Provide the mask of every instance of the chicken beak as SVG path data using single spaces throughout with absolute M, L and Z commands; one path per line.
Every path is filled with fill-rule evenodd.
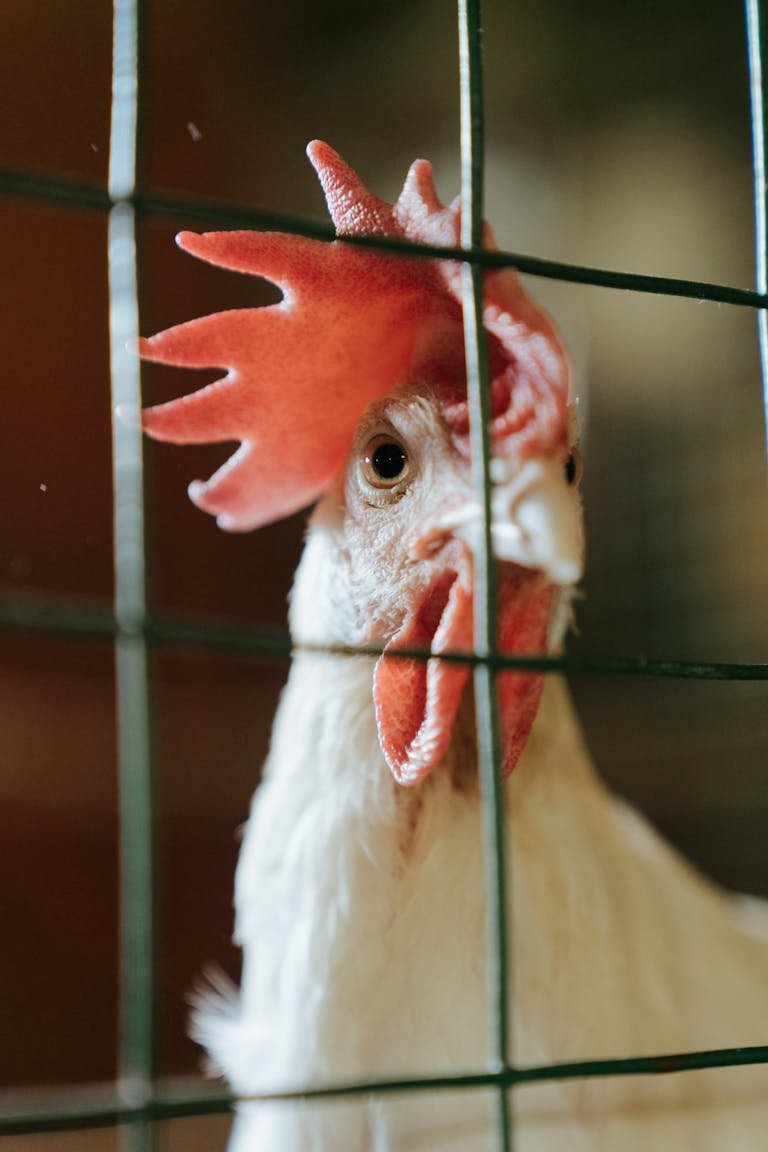
M 549 456 L 529 459 L 520 466 L 496 457 L 492 462 L 491 531 L 494 552 L 496 559 L 543 572 L 554 585 L 567 586 L 575 584 L 581 577 L 583 569 L 583 538 L 580 500 L 576 488 L 568 484 L 562 462 L 559 458 Z M 434 523 L 434 528 L 445 533 L 449 532 L 465 541 L 474 553 L 482 544 L 482 514 L 478 503 L 471 501 L 445 510 Z

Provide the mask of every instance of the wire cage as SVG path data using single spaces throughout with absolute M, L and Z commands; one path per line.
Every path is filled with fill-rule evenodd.
M 158 735 L 155 721 L 174 694 L 168 686 L 175 673 L 186 677 L 183 716 L 174 732 L 190 725 L 190 700 L 200 707 L 218 707 L 212 681 L 218 677 L 220 694 L 247 698 L 260 671 L 276 664 L 280 678 L 291 646 L 283 632 L 250 621 L 244 625 L 208 619 L 205 612 L 194 614 L 195 594 L 189 602 L 175 601 L 168 590 L 179 570 L 199 560 L 198 543 L 202 527 L 181 556 L 163 552 L 163 533 L 169 518 L 179 515 L 179 463 L 165 464 L 150 451 L 145 469 L 140 433 L 136 430 L 113 420 L 111 454 L 114 531 L 111 535 L 114 570 L 113 602 L 108 608 L 93 595 L 104 586 L 105 549 L 101 540 L 85 541 L 77 563 L 88 557 L 96 576 L 68 585 L 76 594 L 62 597 L 56 584 L 29 578 L 22 547 L 12 548 L 0 601 L 0 625 L 11 665 L 35 665 L 53 645 L 62 659 L 78 662 L 86 675 L 99 682 L 105 722 L 92 731 L 77 717 L 77 701 L 62 699 L 58 715 L 62 728 L 88 729 L 82 740 L 102 741 L 106 755 L 117 760 L 120 801 L 115 807 L 105 794 L 102 800 L 108 845 L 120 842 L 116 868 L 103 877 L 105 889 L 119 889 L 119 946 L 93 942 L 93 970 L 109 982 L 114 962 L 119 960 L 120 985 L 119 1012 L 104 1034 L 116 1043 L 117 1059 L 113 1084 L 95 1089 L 85 1082 L 104 1078 L 101 1067 L 76 1077 L 66 1090 L 34 1091 L 18 1086 L 4 1094 L 0 1114 L 0 1137 L 19 1137 L 114 1127 L 133 1149 L 155 1148 L 163 1121 L 227 1113 L 232 1101 L 224 1091 L 193 1081 L 162 1077 L 160 1050 L 164 1045 L 162 1019 L 168 974 L 158 971 L 157 902 L 167 878 L 163 873 L 170 858 L 167 845 L 156 841 L 154 829 L 172 803 L 172 787 L 197 788 L 202 795 L 206 788 L 171 769 L 171 725 Z M 139 368 L 130 346 L 145 323 L 139 321 L 139 306 L 159 309 L 152 280 L 145 266 L 167 258 L 157 253 L 167 244 L 168 224 L 204 222 L 218 227 L 267 227 L 332 239 L 331 229 L 302 215 L 263 211 L 212 198 L 205 175 L 198 194 L 150 191 L 141 176 L 147 108 L 156 109 L 165 94 L 152 74 L 152 42 L 142 35 L 154 18 L 150 5 L 144 12 L 137 0 L 116 0 L 111 33 L 113 39 L 108 168 L 99 179 L 27 171 L 23 165 L 8 165 L 0 171 L 0 192 L 30 216 L 28 225 L 43 246 L 66 219 L 66 238 L 58 250 L 62 262 L 77 262 L 83 233 L 94 220 L 107 230 L 102 242 L 107 260 L 109 299 L 109 359 L 112 393 L 95 403 L 76 399 L 69 401 L 82 409 L 84 443 L 80 447 L 102 453 L 103 474 L 109 465 L 102 436 L 97 450 L 91 446 L 117 403 L 138 407 L 141 401 Z M 705 307 L 724 306 L 728 314 L 756 312 L 763 369 L 763 402 L 768 413 L 768 326 L 765 309 L 768 304 L 762 69 L 763 26 L 759 0 L 746 0 L 746 45 L 750 79 L 754 170 L 757 270 L 756 290 L 731 287 L 702 278 L 683 279 L 648 273 L 611 272 L 560 259 L 481 250 L 480 239 L 484 210 L 484 117 L 479 4 L 474 0 L 459 0 L 459 23 L 461 158 L 461 188 L 464 206 L 462 248 L 449 253 L 464 266 L 466 348 L 472 417 L 475 482 L 484 502 L 488 530 L 488 458 L 484 353 L 478 314 L 483 267 L 508 265 L 537 278 L 543 290 L 581 292 L 586 285 L 608 290 L 604 299 L 615 298 L 620 290 L 632 292 L 632 301 L 660 301 L 672 311 L 673 324 L 681 319 L 672 301 L 707 302 Z M 491 566 L 478 567 L 474 672 L 483 785 L 489 906 L 489 936 L 487 947 L 491 989 L 488 1066 L 460 1077 L 433 1077 L 427 1068 L 421 1080 L 334 1085 L 313 1094 L 326 1096 L 354 1092 L 424 1091 L 458 1087 L 495 1089 L 497 1101 L 498 1148 L 506 1152 L 515 1146 L 510 1091 L 527 1083 L 556 1079 L 643 1074 L 726 1065 L 768 1062 L 768 1044 L 762 1048 L 726 1049 L 611 1060 L 585 1060 L 578 1063 L 525 1067 L 516 1066 L 506 1032 L 507 1006 L 509 998 L 504 883 L 506 871 L 498 789 L 494 670 L 516 663 L 494 652 L 494 602 Z M 654 633 L 640 620 L 636 653 L 593 656 L 587 626 L 572 655 L 537 659 L 526 664 L 572 675 L 575 692 L 588 717 L 598 713 L 597 697 L 585 687 L 590 680 L 609 686 L 619 680 L 632 685 L 633 701 L 642 701 L 648 679 L 707 691 L 686 715 L 701 720 L 702 713 L 714 706 L 717 726 L 726 715 L 735 715 L 730 735 L 758 764 L 765 747 L 749 735 L 765 699 L 762 683 L 768 678 L 768 667 L 759 656 L 764 637 L 755 624 L 751 650 L 744 645 L 734 653 L 715 619 L 703 635 L 712 642 L 708 651 L 697 634 L 684 659 L 636 655 L 645 648 L 640 635 L 654 647 Z M 299 520 L 273 529 L 264 552 L 249 560 L 242 542 L 234 544 L 229 563 L 250 565 L 249 571 L 280 553 L 287 578 L 298 554 Z M 669 575 L 646 571 L 630 556 L 617 574 L 629 592 L 613 606 L 618 614 L 632 595 L 632 580 L 663 584 L 658 596 L 684 595 Z M 745 547 L 744 584 L 735 588 L 748 620 L 756 602 L 749 576 L 762 592 L 765 556 Z M 54 466 L 67 467 L 67 455 L 55 461 L 37 462 L 25 478 L 35 484 L 37 501 L 54 496 Z M 643 409 L 629 405 L 626 426 L 611 429 L 618 442 L 615 453 L 637 464 L 632 422 Z M 737 864 L 723 864 L 722 879 L 759 890 L 761 883 Z M 108 985 L 95 983 L 93 1003 L 83 1001 L 83 1029 L 87 1035 Z M 187 148 L 198 144 L 205 129 L 197 123 L 195 111 L 182 113 Z M 89 899 L 87 884 L 82 880 L 71 907 L 63 909 L 62 930 L 77 922 L 77 901 Z M 740 540 L 753 541 L 754 525 L 761 521 L 741 508 Z M 453 34 L 454 15 L 441 10 L 437 46 Z M 651 706 L 661 745 L 666 731 L 663 710 L 656 700 Z M 177 845 L 176 868 L 183 874 L 186 850 L 200 852 L 200 843 Z M 196 662 L 216 661 L 210 680 L 196 680 Z M 231 836 L 231 827 L 218 812 L 210 836 Z M 264 747 L 261 735 L 242 757 L 248 763 L 256 762 Z M 756 390 L 750 400 L 748 423 L 756 428 L 760 404 Z M 755 475 L 745 457 L 738 480 L 742 487 L 754 482 Z M 702 433 L 701 416 L 685 409 L 692 422 L 691 440 Z M 654 509 L 634 508 L 639 526 L 646 526 Z M 575 325 L 573 342 L 577 363 L 586 357 Z M 162 486 L 175 489 L 166 506 L 154 500 Z M 679 696 L 667 706 L 674 722 L 679 723 L 681 704 Z M 664 459 L 645 463 L 661 469 L 657 492 L 664 492 Z M 666 517 L 691 515 L 667 504 L 661 508 Z M 57 1027 L 55 1016 L 48 1015 L 31 1028 Z M 737 685 L 755 691 L 749 698 L 729 695 Z M 96 521 L 107 513 L 105 498 L 93 506 Z M 725 377 L 725 366 L 716 364 L 711 377 L 717 382 Z M 408 244 L 377 241 L 390 249 L 408 251 Z M 183 671 L 169 671 L 180 652 L 184 655 Z M 53 230 L 43 216 L 46 207 L 57 215 Z M 712 703 L 716 690 L 726 702 L 719 713 Z M 23 538 L 23 527 L 10 517 L 7 526 Z M 41 1076 L 62 1083 L 71 1078 L 58 1072 Z M 158 759 L 169 778 L 161 784 L 157 777 Z M 150 529 L 145 523 L 145 502 L 153 508 Z M 267 725 L 270 708 L 266 703 L 258 719 Z M 216 581 L 221 573 L 203 574 L 200 582 Z M 243 799 L 253 783 L 249 777 L 242 780 Z M 105 909 L 117 916 L 117 905 L 107 899 Z M 231 871 L 235 849 L 233 844 L 225 865 Z M 167 310 L 172 319 L 188 318 L 189 311 L 174 316 L 172 306 Z M 36 418 L 45 422 L 45 403 L 43 399 Z M 153 163 L 157 164 L 157 143 L 150 142 Z M 30 1075 L 21 1072 L 17 1084 L 30 1083 Z M 725 408 L 714 405 L 715 419 L 724 416 Z M 108 696 L 114 686 L 116 704 L 113 712 Z M 57 972 L 56 958 L 50 958 L 53 982 Z M 643 712 L 631 712 L 630 721 L 637 723 Z M 768 862 L 757 852 L 756 869 Z M 153 501 L 145 501 L 145 487 L 152 489 Z M 73 498 L 90 499 L 90 494 L 76 491 Z M 201 755 L 213 756 L 212 746 L 204 747 Z M 249 284 L 247 300 L 252 302 L 255 289 Z M 114 654 L 114 679 L 107 669 Z M 705 730 L 696 747 L 711 737 Z M 271 593 L 277 605 L 283 591 Z M 234 298 L 245 289 L 232 287 Z M 446 129 L 445 149 L 452 146 Z M 103 145 L 93 142 L 94 156 Z M 194 284 L 193 293 L 208 291 Z M 49 688 L 55 692 L 56 680 L 52 677 Z M 31 302 L 27 314 L 36 319 Z M 73 341 L 70 355 L 79 355 Z M 711 451 L 717 435 L 707 441 Z M 663 404 L 657 393 L 651 402 Z M 249 591 L 246 580 L 241 598 Z M 685 828 L 678 838 L 685 842 Z M 106 348 L 100 350 L 106 364 Z M 7 494 L 14 484 L 6 482 Z

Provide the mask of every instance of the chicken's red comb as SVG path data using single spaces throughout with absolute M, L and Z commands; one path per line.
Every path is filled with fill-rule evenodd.
M 143 427 L 153 438 L 180 443 L 241 441 L 240 448 L 210 480 L 190 485 L 190 497 L 228 530 L 248 530 L 290 514 L 316 500 L 329 486 L 345 458 L 356 422 L 368 404 L 408 380 L 428 380 L 440 391 L 458 444 L 466 450 L 466 409 L 457 265 L 450 262 L 399 256 L 339 242 L 327 243 L 281 233 L 239 231 L 203 234 L 183 233 L 176 239 L 182 248 L 216 265 L 268 278 L 283 291 L 283 300 L 271 306 L 218 313 L 171 328 L 139 343 L 142 358 L 188 368 L 226 368 L 226 376 L 194 393 L 143 411 Z M 497 452 L 554 450 L 566 436 L 567 363 L 550 322 L 529 300 L 511 270 L 485 276 L 485 324 L 489 337 L 494 396 L 493 434 Z M 459 234 L 459 204 L 444 207 L 437 198 L 428 161 L 414 162 L 394 206 L 371 195 L 353 171 L 330 146 L 315 140 L 308 149 L 339 235 L 385 235 L 433 245 L 456 246 Z

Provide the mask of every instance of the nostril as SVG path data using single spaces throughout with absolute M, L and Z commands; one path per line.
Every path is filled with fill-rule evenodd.
M 450 532 L 444 529 L 439 529 L 432 534 L 423 542 L 423 555 L 426 557 L 433 557 L 443 550 L 450 537 Z
M 434 524 L 422 526 L 410 535 L 408 542 L 408 552 L 413 560 L 423 560 L 435 557 L 444 546 L 449 534 L 448 530 Z
M 471 502 L 462 501 L 448 506 L 444 506 L 425 519 L 409 534 L 407 545 L 409 555 L 415 560 L 429 559 L 435 556 L 454 538 L 462 536 L 462 529 L 476 521 L 480 513 L 476 505 Z

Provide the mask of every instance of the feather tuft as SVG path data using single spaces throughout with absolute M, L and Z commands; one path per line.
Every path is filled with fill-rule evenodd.
M 202 977 L 187 998 L 191 1011 L 189 1021 L 189 1036 L 207 1050 L 208 1056 L 204 1066 L 207 1073 L 212 1076 L 226 1076 L 225 1066 L 227 1062 L 223 1054 L 231 1051 L 232 1043 L 240 1027 L 240 994 L 237 986 L 225 971 L 216 965 L 209 965 L 203 970 Z

